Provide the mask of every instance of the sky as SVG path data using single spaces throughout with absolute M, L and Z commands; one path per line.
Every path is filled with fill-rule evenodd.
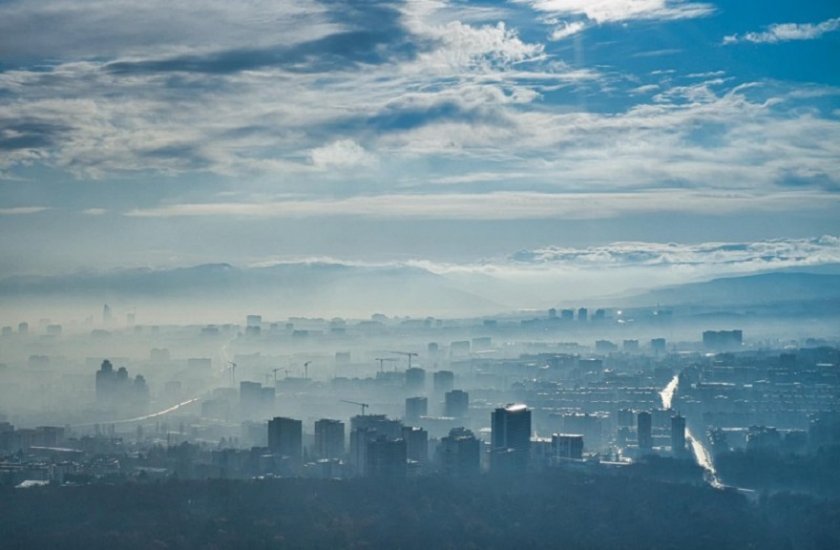
M 786 264 L 837 261 L 840 230 L 840 7 L 836 1 L 542 0 L 487 1 L 385 0 L 206 1 L 0 0 L 0 277 L 139 267 L 167 268 L 221 261 L 243 266 L 324 257 L 350 262 L 425 262 L 435 266 L 484 265 L 490 260 L 521 267 L 522 258 L 545 258 L 546 251 L 578 251 L 562 257 L 579 259 L 595 249 L 608 259 L 630 247 L 641 254 L 658 254 L 668 242 L 702 252 L 723 243 L 776 250 L 779 242 L 799 245 Z M 721 264 L 708 254 L 688 263 L 707 276 Z

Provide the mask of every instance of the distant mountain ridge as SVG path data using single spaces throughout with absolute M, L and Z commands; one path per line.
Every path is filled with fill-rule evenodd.
M 705 282 L 687 284 L 657 289 L 640 294 L 627 300 L 634 305 L 652 305 L 659 304 L 667 306 L 688 305 L 721 306 L 756 306 L 778 304 L 789 302 L 808 302 L 824 300 L 840 300 L 840 273 L 818 273 L 787 271 L 778 271 L 751 275 L 720 278 Z
M 285 309 L 300 311 L 305 308 L 331 310 L 410 310 L 490 312 L 504 308 L 500 304 L 458 288 L 444 277 L 418 267 L 397 265 L 370 266 L 324 262 L 295 262 L 258 267 L 240 268 L 224 263 L 206 264 L 189 267 L 156 270 L 147 268 L 118 270 L 98 273 L 87 272 L 55 276 L 14 276 L 0 281 L 0 295 L 4 300 L 25 299 L 76 299 L 105 301 L 140 301 L 158 299 L 170 301 L 199 300 L 203 302 L 272 304 Z

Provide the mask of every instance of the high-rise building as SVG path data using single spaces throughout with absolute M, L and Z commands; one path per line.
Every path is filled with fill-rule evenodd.
M 469 395 L 467 392 L 460 390 L 453 390 L 445 393 L 444 410 L 444 415 L 448 417 L 463 418 L 468 415 L 469 405 Z
M 381 436 L 367 443 L 364 472 L 366 476 L 396 478 L 405 477 L 407 472 L 407 452 L 406 441 L 402 439 L 391 439 Z
M 302 421 L 283 417 L 276 417 L 268 422 L 268 442 L 269 450 L 274 454 L 287 457 L 291 460 L 293 464 L 300 464 L 302 460 Z
M 423 391 L 425 388 L 425 370 L 417 367 L 413 367 L 405 370 L 405 377 L 406 387 L 411 390 L 418 391 Z
M 631 352 L 635 352 L 639 350 L 639 341 L 635 339 L 625 339 L 622 346 L 624 351 Z
M 402 433 L 402 424 L 396 420 L 389 419 L 384 415 L 358 415 L 351 418 L 350 447 L 350 462 L 359 474 L 364 473 L 367 462 L 368 444 L 380 437 L 392 440 L 400 438 Z
M 666 338 L 653 338 L 650 342 L 650 346 L 652 351 L 656 353 L 663 353 L 667 350 Z
M 326 459 L 339 458 L 344 455 L 345 443 L 345 424 L 339 420 L 325 419 L 316 420 L 314 427 L 315 434 L 315 453 L 318 459 Z
M 240 412 L 244 418 L 249 418 L 257 416 L 261 409 L 262 397 L 262 386 L 259 382 L 245 381 L 240 381 L 240 388 L 239 396 L 240 404 Z
M 681 456 L 685 454 L 686 446 L 686 423 L 685 418 L 679 415 L 671 417 L 671 440 L 672 454 L 675 456 Z
M 555 457 L 570 459 L 582 459 L 584 443 L 584 439 L 583 435 L 575 434 L 553 434 L 551 442 L 552 451 Z
M 414 422 L 420 419 L 420 417 L 427 416 L 428 412 L 428 399 L 425 397 L 410 397 L 405 400 L 405 417 L 406 421 Z
M 442 438 L 438 450 L 438 458 L 442 471 L 448 475 L 465 476 L 478 474 L 480 470 L 480 443 L 468 429 L 462 427 L 450 430 L 449 435 Z
M 527 467 L 530 450 L 531 422 L 531 411 L 523 404 L 510 404 L 503 408 L 498 408 L 491 414 L 491 443 L 493 456 L 491 460 L 492 469 L 499 472 L 523 472 Z
M 578 308 L 577 318 L 579 322 L 587 322 L 588 320 L 588 312 L 587 308 Z
M 718 331 L 711 330 L 703 332 L 702 336 L 704 347 L 711 349 L 720 350 L 735 349 L 741 347 L 743 340 L 743 334 L 741 330 L 722 330 Z
M 107 359 L 102 362 L 100 369 L 96 372 L 95 379 L 96 400 L 99 405 L 122 410 L 124 412 L 140 413 L 145 411 L 150 399 L 149 389 L 143 376 L 138 374 L 133 380 L 129 377 L 127 369 L 122 367 L 115 371 L 111 362 Z
M 641 452 L 650 452 L 653 446 L 652 441 L 652 415 L 648 412 L 640 412 L 637 416 L 637 434 L 638 446 Z
M 454 372 L 446 370 L 442 370 L 440 371 L 436 371 L 433 375 L 433 383 L 434 393 L 441 394 L 452 390 L 454 386 Z
M 416 427 L 406 427 L 402 428 L 402 438 L 405 442 L 406 446 L 406 455 L 408 459 L 421 463 L 426 463 L 428 459 L 428 432 L 422 428 Z

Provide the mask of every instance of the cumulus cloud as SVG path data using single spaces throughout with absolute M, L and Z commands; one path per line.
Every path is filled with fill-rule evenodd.
M 312 150 L 310 154 L 312 163 L 319 168 L 366 167 L 374 166 L 377 162 L 376 157 L 368 152 L 364 148 L 354 141 L 350 139 L 342 139 Z
M 813 40 L 819 38 L 825 34 L 836 31 L 840 28 L 840 18 L 833 18 L 816 24 L 806 23 L 802 24 L 794 23 L 773 24 L 764 31 L 760 32 L 750 32 L 740 35 L 735 34 L 724 37 L 723 44 L 727 45 L 747 42 L 760 44 L 765 43 L 775 43 L 791 41 Z

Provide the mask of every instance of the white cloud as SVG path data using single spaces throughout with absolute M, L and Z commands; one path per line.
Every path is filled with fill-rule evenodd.
M 310 156 L 312 163 L 317 167 L 322 169 L 350 167 L 369 167 L 377 165 L 377 158 L 365 150 L 362 146 L 350 139 L 342 139 L 312 150 Z
M 782 192 L 770 194 L 724 192 L 708 193 L 679 190 L 664 190 L 632 193 L 559 193 L 513 192 L 428 194 L 391 194 L 332 199 L 286 200 L 254 202 L 201 203 L 183 203 L 130 211 L 125 214 L 131 217 L 157 217 L 234 216 L 295 218 L 331 216 L 357 216 L 373 218 L 396 218 L 473 220 L 504 220 L 557 218 L 572 219 L 602 219 L 630 213 L 661 212 L 697 212 L 709 214 L 727 214 L 752 211 L 769 212 L 797 209 L 821 208 L 840 203 L 840 196 L 829 193 L 801 192 Z
M 565 39 L 581 32 L 587 27 L 583 21 L 576 21 L 572 22 L 563 22 L 554 28 L 548 38 L 553 41 L 557 41 Z
M 684 19 L 708 16 L 716 10 L 710 3 L 679 0 L 517 0 L 527 4 L 537 11 L 563 16 L 570 15 L 580 15 L 598 23 L 612 23 L 624 21 L 649 19 L 666 20 Z
M 90 216 L 99 216 L 103 215 L 108 212 L 108 210 L 103 208 L 89 208 L 82 211 L 82 214 Z
M 49 207 L 39 206 L 26 206 L 24 207 L 20 207 L 0 208 L 0 215 L 4 216 L 36 214 L 50 209 Z
M 28 0 L 24 2 L 0 2 L 0 49 L 6 58 L 88 59 L 102 56 L 103 52 L 116 57 L 139 57 L 152 55 L 198 53 L 229 48 L 252 48 L 314 40 L 341 29 L 341 26 L 329 21 L 327 8 L 315 0 L 296 0 L 292 2 L 279 2 L 272 0 L 250 0 L 246 2 L 230 2 L 226 0 L 204 0 L 199 7 L 193 0 L 147 0 L 140 2 L 125 0 Z
M 731 266 L 739 265 L 746 268 L 765 268 L 786 267 L 792 265 L 814 265 L 830 263 L 840 263 L 840 237 L 827 235 L 812 239 L 779 239 L 766 241 L 733 243 L 717 242 L 694 244 L 636 242 L 617 242 L 606 245 L 586 248 L 552 247 L 517 252 L 511 259 L 515 261 L 533 264 L 568 264 L 580 266 L 595 267 L 660 266 Z
M 751 32 L 740 35 L 731 35 L 724 37 L 723 43 L 727 45 L 744 42 L 759 43 L 774 43 L 803 40 L 815 40 L 827 33 L 837 31 L 840 27 L 840 18 L 833 18 L 816 24 L 807 23 L 803 24 L 791 23 L 775 24 L 768 27 L 766 31 L 760 32 Z

